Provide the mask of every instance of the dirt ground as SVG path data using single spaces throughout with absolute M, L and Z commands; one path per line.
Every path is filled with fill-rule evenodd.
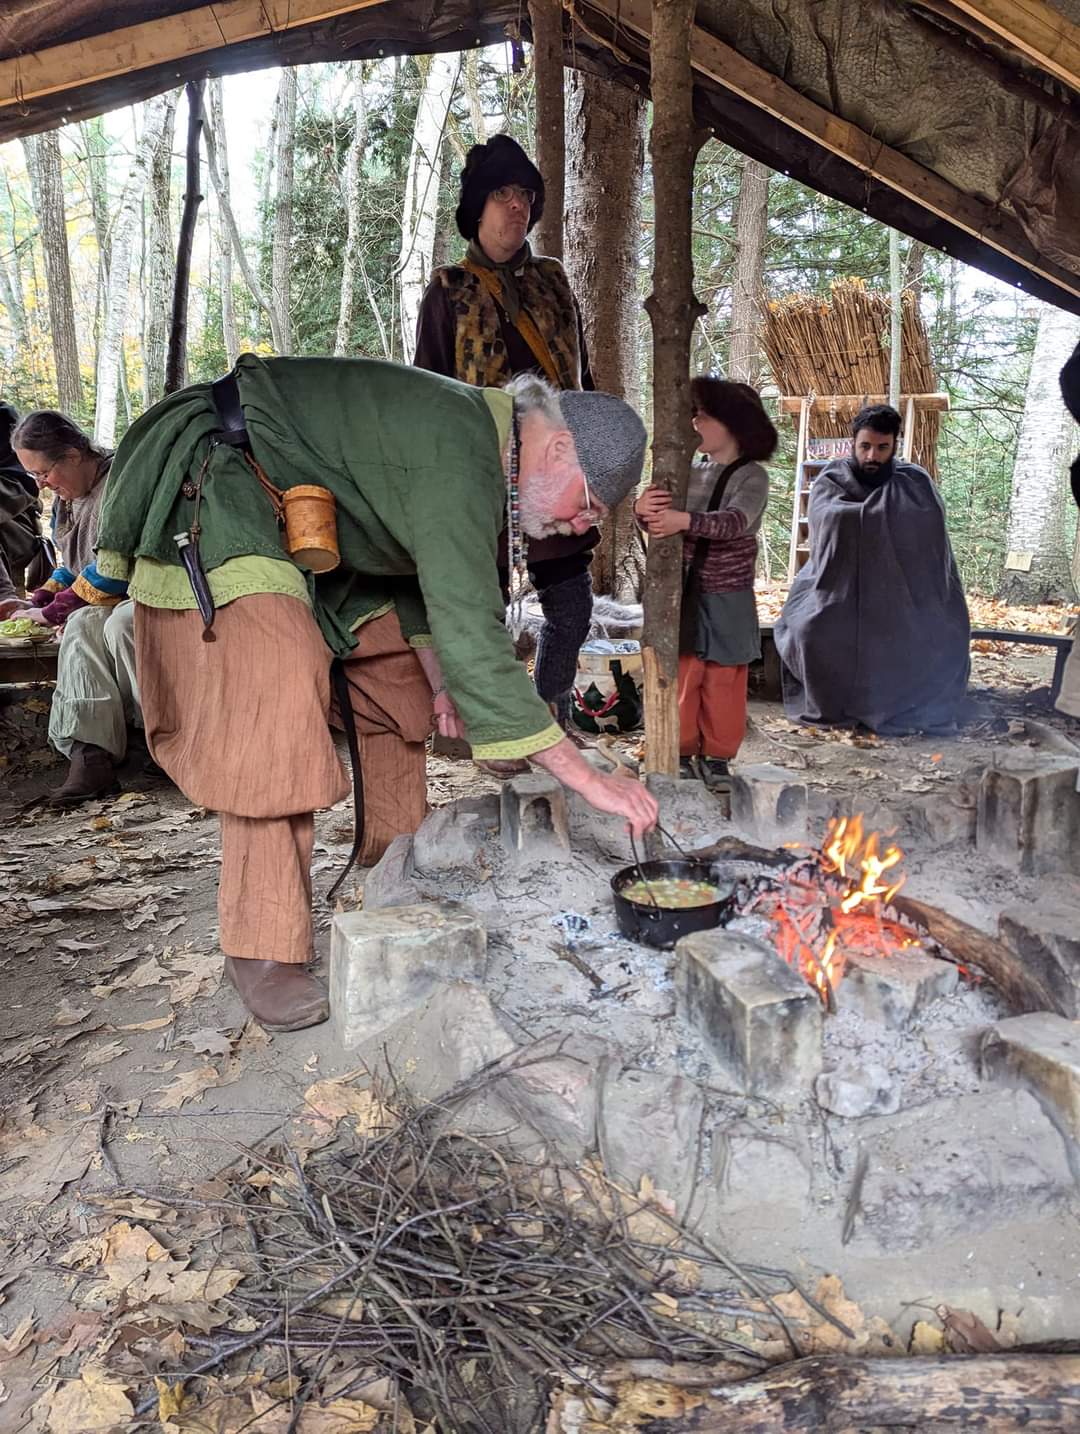
M 18 1360 L 49 1325 L 62 1338 L 74 1277 L 56 1262 L 57 1250 L 101 1226 L 101 1201 L 142 1191 L 145 1197 L 205 1181 L 276 1130 L 330 1081 L 346 1084 L 358 1075 L 334 1048 L 330 1027 L 270 1037 L 248 1020 L 234 992 L 223 984 L 216 935 L 217 822 L 147 767 L 145 752 L 133 752 L 121 776 L 123 795 L 57 814 L 41 798 L 61 781 L 65 765 L 46 746 L 48 688 L 0 688 L 0 822 L 0 959 L 5 997 L 0 1017 L 0 1428 L 18 1431 L 32 1402 L 25 1390 L 4 1411 L 5 1389 L 20 1389 L 13 1365 L 5 1387 L 3 1359 Z M 970 713 L 956 738 L 888 740 L 794 729 L 778 704 L 751 701 L 751 730 L 739 760 L 791 766 L 853 811 L 884 807 L 897 791 L 963 803 L 965 776 L 986 764 L 995 750 L 1032 740 L 1025 719 L 1080 737 L 1080 725 L 1051 712 L 1046 699 L 1053 658 L 1043 649 L 1010 647 L 975 653 Z M 314 870 L 318 957 L 327 960 L 332 913 L 325 898 L 350 849 L 351 814 L 347 803 L 318 815 Z M 498 785 L 468 762 L 430 759 L 429 794 L 433 807 Z M 957 901 L 956 914 L 991 927 L 994 912 L 971 895 Z M 343 908 L 362 900 L 363 872 L 348 881 Z M 918 868 L 908 889 L 919 895 Z

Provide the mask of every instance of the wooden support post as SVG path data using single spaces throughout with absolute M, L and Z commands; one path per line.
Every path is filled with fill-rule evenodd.
M 689 400 L 690 339 L 694 323 L 706 310 L 694 297 L 691 232 L 694 161 L 705 135 L 695 129 L 690 41 L 696 0 L 652 0 L 651 84 L 653 119 L 650 139 L 655 211 L 653 290 L 645 304 L 653 333 L 653 415 L 652 482 L 673 492 L 677 507 L 684 503 L 694 443 Z M 677 693 L 679 617 L 682 589 L 682 538 L 678 536 L 650 542 L 645 579 L 643 654 L 645 685 L 646 770 L 673 774 L 678 772 L 679 724 Z
M 915 401 L 913 397 L 908 397 L 905 407 L 903 436 L 902 455 L 905 461 L 909 462 L 913 461 L 915 420 Z
M 203 122 L 203 80 L 187 83 L 188 120 L 185 192 L 178 241 L 172 310 L 167 353 L 164 392 L 168 394 L 181 388 L 185 382 L 187 322 L 191 256 L 199 205 L 203 197 L 200 191 L 200 146 Z
M 563 224 L 565 184 L 565 128 L 563 50 L 563 12 L 560 0 L 528 0 L 533 40 L 535 123 L 535 162 L 544 180 L 545 192 L 544 213 L 536 229 L 534 243 L 537 253 L 562 260 L 563 256 Z

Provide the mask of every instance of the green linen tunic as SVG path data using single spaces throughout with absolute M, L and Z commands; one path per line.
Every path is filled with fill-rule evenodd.
M 277 488 L 317 483 L 335 493 L 341 565 L 318 577 L 296 567 L 287 556 L 272 505 L 239 451 L 208 442 L 219 425 L 207 384 L 191 387 L 165 399 L 133 424 L 117 450 L 98 529 L 98 568 L 106 576 L 127 579 L 136 602 L 180 609 L 195 606 L 173 537 L 191 528 L 194 503 L 180 492 L 183 481 L 196 477 L 210 451 L 201 507 L 201 557 L 216 604 L 252 593 L 277 592 L 309 601 L 331 650 L 342 655 L 363 641 L 362 622 L 395 606 L 404 636 L 415 646 L 435 645 L 451 696 L 467 728 L 475 755 L 484 759 L 525 756 L 554 744 L 562 735 L 517 659 L 507 630 L 496 566 L 497 541 L 504 521 L 505 483 L 501 456 L 511 417 L 511 398 L 416 369 L 369 360 L 241 356 L 235 371 L 253 454 Z

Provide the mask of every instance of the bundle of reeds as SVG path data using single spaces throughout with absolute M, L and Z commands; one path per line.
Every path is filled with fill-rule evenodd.
M 799 295 L 763 301 L 762 344 L 780 392 L 786 395 L 882 395 L 888 392 L 890 356 L 890 306 L 887 294 L 869 289 L 858 277 L 834 281 L 829 299 L 816 295 Z M 902 299 L 901 393 L 907 394 L 934 393 L 936 384 L 927 336 L 915 295 L 905 290 Z M 941 413 L 923 410 L 915 417 L 914 460 L 934 474 Z M 813 411 L 810 423 L 811 437 L 846 437 L 851 414 Z

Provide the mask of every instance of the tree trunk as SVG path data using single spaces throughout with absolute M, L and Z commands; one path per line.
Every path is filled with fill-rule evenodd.
M 20 350 L 28 354 L 30 350 L 30 333 L 18 275 L 18 250 L 12 253 L 12 266 L 10 271 L 4 259 L 0 256 L 0 297 L 7 312 L 11 330 L 11 343 L 8 351 L 13 359 Z
M 108 201 L 107 166 L 108 144 L 101 117 L 82 122 L 80 128 L 83 136 L 88 184 L 98 254 L 97 276 L 93 330 L 95 353 L 100 341 L 101 323 L 105 308 L 111 252 L 111 240 L 108 223 Z
M 220 282 L 223 341 L 229 367 L 235 364 L 240 347 L 236 323 L 233 287 L 233 240 L 228 223 L 224 222 L 219 236 L 220 256 Z M 209 81 L 210 107 L 210 121 L 206 133 L 208 154 L 212 133 L 216 141 L 220 180 L 227 206 L 230 191 L 226 126 L 224 121 L 223 88 L 221 78 L 214 78 Z
M 191 256 L 199 206 L 202 202 L 200 171 L 200 145 L 204 122 L 203 109 L 203 80 L 187 83 L 188 122 L 185 188 L 176 259 L 165 378 L 165 392 L 170 393 L 179 390 L 186 383 L 186 359 Z
M 581 309 L 593 377 L 599 389 L 639 403 L 639 383 L 637 270 L 641 229 L 641 182 L 643 169 L 646 106 L 643 98 L 624 86 L 583 71 L 567 71 L 567 224 L 565 260 L 570 282 Z M 601 540 L 592 557 L 593 589 L 622 601 L 637 602 L 644 573 L 644 551 L 633 515 L 631 494 L 603 524 Z
M 159 145 L 170 103 L 170 95 L 161 95 L 147 101 L 143 108 L 143 133 L 137 143 L 129 174 L 115 210 L 111 242 L 111 255 L 106 302 L 98 353 L 96 407 L 94 438 L 99 445 L 111 447 L 115 439 L 120 356 L 128 312 L 133 243 L 153 154 Z
M 143 374 L 144 408 L 149 408 L 163 396 L 173 261 L 171 222 L 171 173 L 176 97 L 174 92 L 168 98 L 169 104 L 160 142 L 152 157 L 148 193 L 150 220 L 147 243 L 143 349 L 144 353 Z
M 291 311 L 291 256 L 293 224 L 294 166 L 295 133 L 297 98 L 297 71 L 293 68 L 284 68 L 281 73 L 278 97 L 278 118 L 276 142 L 276 182 L 272 245 L 271 290 L 279 337 L 278 353 L 292 354 L 294 346 Z
M 83 405 L 72 292 L 59 136 L 55 130 L 27 137 L 23 142 L 44 255 L 50 326 L 50 343 L 55 356 L 58 403 L 63 412 L 78 415 Z
M 907 251 L 904 268 L 904 288 L 913 294 L 917 302 L 921 303 L 925 281 L 925 268 L 927 245 L 921 241 L 912 240 Z
M 735 205 L 735 270 L 732 287 L 732 309 L 728 378 L 759 387 L 762 370 L 762 354 L 759 336 L 761 317 L 760 311 L 768 214 L 768 197 L 771 172 L 768 167 L 745 156 L 742 161 L 739 187 Z
M 562 0 L 528 0 L 533 40 L 535 127 L 535 162 L 544 180 L 545 192 L 544 214 L 534 232 L 533 244 L 537 253 L 559 259 L 563 258 L 563 228 L 565 169 L 565 131 Z
M 473 143 L 485 143 L 487 138 L 487 132 L 480 95 L 479 60 L 478 52 L 474 49 L 466 52 L 464 59 L 464 83 L 469 114 Z
M 1074 592 L 1070 570 L 1068 467 L 1074 444 L 1074 425 L 1061 400 L 1057 375 L 1080 339 L 1080 318 L 1048 305 L 1041 312 L 1027 387 L 1023 419 L 1015 456 L 1007 535 L 1008 556 L 998 595 L 1013 605 L 1072 599 Z
M 436 54 L 429 58 L 416 116 L 408 166 L 402 220 L 402 238 L 398 266 L 401 300 L 400 314 L 401 346 L 405 360 L 411 362 L 420 303 L 432 269 L 446 122 L 461 63 L 452 55 Z
M 341 294 L 334 352 L 336 356 L 343 356 L 353 351 L 352 337 L 359 244 L 361 240 L 361 173 L 363 156 L 367 141 L 367 114 L 362 62 L 356 62 L 349 67 L 353 90 L 353 130 L 346 156 L 343 176 L 344 200 L 347 216 L 347 235 L 343 259 Z
M 283 351 L 276 310 L 261 285 L 256 274 L 247 257 L 231 203 L 229 190 L 221 171 L 216 144 L 212 131 L 208 129 L 205 133 L 208 166 L 222 217 L 225 222 L 233 253 L 237 259 L 246 284 L 254 300 L 269 320 L 273 345 L 279 353 Z
M 978 1430 L 982 1434 L 1012 1434 L 1016 1429 L 1051 1431 L 1077 1428 L 1080 1417 L 1080 1356 L 1004 1352 L 996 1355 L 948 1355 L 907 1358 L 808 1357 L 776 1366 L 752 1378 L 730 1382 L 730 1374 L 713 1384 L 688 1386 L 656 1380 L 619 1382 L 611 1426 L 667 1434 L 781 1434 L 785 1431 L 817 1431 L 821 1434 L 853 1434 L 869 1430 Z M 581 1401 L 566 1395 L 558 1397 L 548 1427 L 555 1434 L 581 1428 Z
M 691 239 L 694 160 L 704 135 L 695 130 L 692 106 L 693 80 L 689 46 L 696 0 L 653 0 L 651 32 L 651 85 L 653 113 L 650 147 L 655 212 L 653 290 L 646 302 L 653 333 L 653 483 L 672 491 L 677 506 L 684 503 L 690 463 L 695 445 L 690 421 L 689 368 L 692 328 L 705 309 L 694 296 Z M 682 539 L 677 536 L 649 543 L 646 568 L 643 662 L 645 681 L 646 766 L 649 771 L 678 773 L 679 727 L 677 692 L 679 614 L 682 584 Z

